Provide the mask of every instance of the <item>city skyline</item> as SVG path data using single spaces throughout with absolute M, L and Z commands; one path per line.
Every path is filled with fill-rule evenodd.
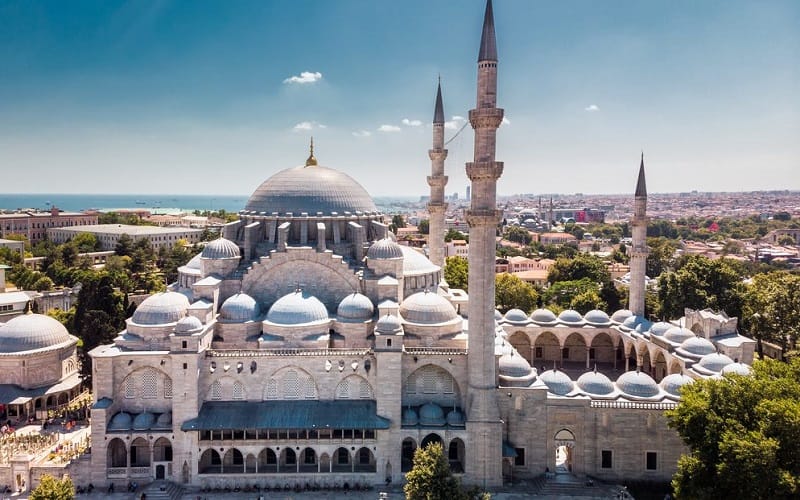
M 200 5 L 181 2 L 41 3 L 0 1 L 0 133 L 0 164 L 23 175 L 7 175 L 1 191 L 35 193 L 207 193 L 241 195 L 276 172 L 304 162 L 312 134 L 320 163 L 346 172 L 376 196 L 413 196 L 426 192 L 431 114 L 438 74 L 442 76 L 447 141 L 457 133 L 474 101 L 475 30 L 481 25 L 481 0 L 472 5 L 451 1 L 364 4 L 360 2 L 207 2 Z M 498 192 L 627 193 L 633 188 L 639 153 L 644 148 L 649 184 L 654 192 L 775 190 L 800 188 L 795 172 L 800 163 L 797 48 L 800 44 L 800 5 L 790 1 L 750 2 L 566 4 L 501 1 L 496 21 L 502 32 L 497 42 L 502 58 L 498 105 L 512 110 L 498 135 L 498 152 L 507 165 Z M 451 142 L 445 168 L 450 190 L 462 193 L 468 182 L 463 167 L 473 154 L 470 126 Z

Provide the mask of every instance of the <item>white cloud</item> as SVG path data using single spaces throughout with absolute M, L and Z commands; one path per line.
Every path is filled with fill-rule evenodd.
M 366 130 L 358 130 L 360 131 L 356 131 L 352 132 L 352 135 L 356 137 L 367 137 L 371 136 L 371 132 L 370 132 Z
M 401 128 L 394 125 L 384 124 L 380 126 L 377 130 L 381 132 L 397 132 L 401 131 Z
M 595 112 L 599 111 L 599 107 L 596 105 L 595 104 L 591 104 L 585 108 L 584 107 L 585 111 L 590 112 Z
M 291 84 L 296 83 L 301 84 L 314 83 L 323 78 L 321 72 L 316 72 L 302 71 L 299 76 L 295 75 L 285 79 L 283 82 L 285 84 Z
M 422 121 L 418 120 L 410 120 L 406 118 L 405 118 L 401 121 L 404 125 L 413 127 L 417 127 L 422 125 Z
M 328 127 L 323 124 L 313 121 L 304 121 L 296 124 L 293 128 L 294 131 L 308 131 L 316 129 L 324 129 Z
M 463 116 L 456 115 L 452 117 L 450 121 L 446 121 L 444 125 L 446 129 L 454 130 L 459 128 L 463 125 L 466 120 Z

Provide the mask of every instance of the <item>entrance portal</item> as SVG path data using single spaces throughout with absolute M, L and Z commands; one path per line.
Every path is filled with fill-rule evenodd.
M 555 444 L 555 472 L 558 474 L 571 474 L 573 471 L 573 451 L 575 444 L 575 438 L 573 433 L 565 428 L 556 433 L 554 438 Z
M 157 465 L 156 468 L 156 479 L 165 479 L 165 466 L 163 465 Z

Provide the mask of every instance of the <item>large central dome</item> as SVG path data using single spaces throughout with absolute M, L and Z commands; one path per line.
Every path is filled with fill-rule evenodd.
M 315 215 L 319 212 L 326 215 L 336 212 L 341 216 L 346 212 L 354 213 L 359 212 L 368 213 L 378 211 L 371 197 L 361 185 L 345 173 L 327 167 L 312 165 L 290 168 L 279 172 L 262 183 L 250 197 L 245 207 L 245 211 L 270 213 L 276 212 L 282 215 L 290 211 L 295 217 L 304 212 L 310 215 Z

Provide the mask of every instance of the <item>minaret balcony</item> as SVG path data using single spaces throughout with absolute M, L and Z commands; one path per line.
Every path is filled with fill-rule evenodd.
M 466 172 L 468 177 L 471 181 L 482 180 L 497 180 L 502 175 L 505 163 L 496 161 L 484 161 L 480 162 L 466 162 Z
M 443 187 L 447 184 L 448 180 L 448 176 L 440 175 L 442 176 L 427 176 L 427 182 L 430 187 Z
M 470 209 L 466 211 L 466 218 L 467 222 L 470 227 L 479 227 L 496 226 L 502 219 L 503 210 L 487 209 Z
M 494 108 L 483 108 L 473 109 L 469 111 L 469 120 L 473 128 L 473 129 L 484 128 L 492 128 L 497 129 L 501 124 L 504 114 L 504 109 L 492 107 Z
M 431 149 L 428 151 L 429 157 L 432 161 L 444 161 L 447 157 L 448 153 L 448 149 Z

